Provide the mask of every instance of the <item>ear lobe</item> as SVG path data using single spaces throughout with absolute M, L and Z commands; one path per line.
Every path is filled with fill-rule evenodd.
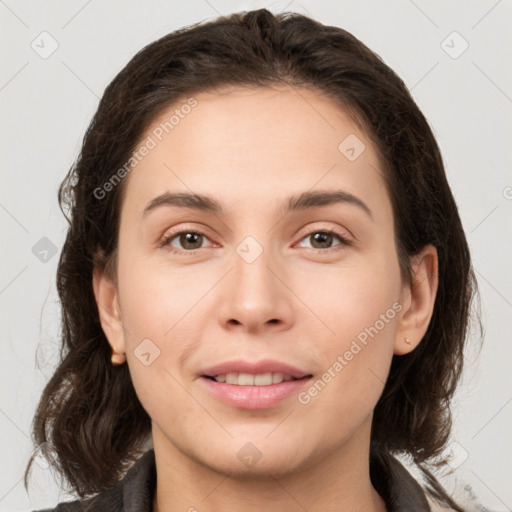
M 124 353 L 126 352 L 123 327 L 120 315 L 117 290 L 114 282 L 105 275 L 104 271 L 96 266 L 93 271 L 93 288 L 101 324 L 106 337 L 113 350 L 113 356 L 112 363 L 119 364 L 125 361 Z
M 402 300 L 403 308 L 402 315 L 397 327 L 394 349 L 394 355 L 403 355 L 412 351 L 420 342 L 427 331 L 433 312 L 438 286 L 438 260 L 437 251 L 433 245 L 426 245 L 420 253 L 412 258 L 411 266 L 412 280 L 411 284 L 405 285 L 402 294 Z

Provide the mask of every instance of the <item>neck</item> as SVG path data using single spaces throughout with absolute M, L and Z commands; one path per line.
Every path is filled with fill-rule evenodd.
M 359 442 L 348 442 L 338 450 L 331 451 L 323 456 L 310 456 L 300 467 L 290 471 L 281 469 L 263 474 L 248 473 L 243 474 L 221 470 L 205 464 L 196 457 L 191 457 L 179 450 L 153 424 L 153 441 L 157 471 L 157 483 L 152 512 L 171 510 L 182 510 L 192 512 L 238 512 L 242 509 L 246 512 L 281 512 L 291 510 L 323 511 L 355 510 L 367 512 L 386 512 L 386 505 L 371 484 L 369 470 L 369 438 L 362 450 Z

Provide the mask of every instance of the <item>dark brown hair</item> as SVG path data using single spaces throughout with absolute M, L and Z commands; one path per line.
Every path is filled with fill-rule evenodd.
M 57 287 L 62 306 L 62 344 L 60 364 L 45 388 L 34 418 L 33 433 L 35 444 L 48 443 L 58 456 L 54 465 L 81 498 L 112 487 L 141 452 L 150 432 L 150 419 L 136 396 L 127 365 L 113 367 L 110 362 L 110 348 L 101 326 L 92 286 L 93 266 L 105 267 L 114 275 L 120 211 L 127 178 L 101 198 L 94 192 L 128 161 L 148 126 L 162 111 L 184 97 L 229 86 L 260 86 L 285 85 L 312 89 L 328 96 L 361 123 L 379 153 L 393 208 L 397 251 L 403 279 L 410 279 L 409 259 L 429 243 L 437 248 L 439 260 L 439 284 L 433 316 L 424 339 L 410 355 L 394 356 L 387 384 L 373 414 L 372 450 L 380 454 L 407 453 L 421 466 L 441 452 L 449 436 L 451 424 L 449 405 L 462 369 L 464 347 L 476 285 L 464 232 L 445 174 L 442 158 L 432 131 L 401 79 L 382 60 L 351 34 L 338 27 L 329 27 L 297 13 L 275 15 L 263 9 L 224 17 L 173 32 L 142 49 L 111 82 L 86 133 L 80 155 L 59 189 L 59 202 L 70 223 L 58 266 Z M 460 511 L 434 479 L 432 492 Z

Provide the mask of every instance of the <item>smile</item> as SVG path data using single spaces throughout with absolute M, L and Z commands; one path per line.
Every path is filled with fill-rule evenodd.
M 312 379 L 311 375 L 300 378 L 295 378 L 289 375 L 271 373 L 254 375 L 241 373 L 229 373 L 227 374 L 220 374 L 214 377 L 203 376 L 198 380 L 214 398 L 229 406 L 244 409 L 266 409 L 274 407 L 290 396 L 296 396 L 308 383 Z M 225 377 L 225 382 L 220 381 Z
M 245 373 L 229 372 L 231 373 L 221 374 L 215 376 L 209 377 L 217 382 L 241 386 L 268 386 L 274 384 L 278 384 L 285 381 L 286 382 L 294 380 L 300 380 L 290 375 L 277 372 L 272 372 L 254 375 L 253 374 Z

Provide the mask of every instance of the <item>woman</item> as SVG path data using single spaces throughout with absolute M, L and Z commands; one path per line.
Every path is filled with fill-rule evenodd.
M 426 511 L 441 507 L 462 511 L 425 467 L 444 449 L 451 427 L 449 404 L 459 378 L 475 282 L 466 240 L 433 133 L 401 80 L 372 52 L 349 33 L 296 14 L 274 15 L 264 9 L 217 19 L 169 34 L 140 51 L 108 86 L 84 140 L 81 155 L 60 188 L 61 206 L 68 205 L 70 226 L 59 264 L 57 280 L 63 311 L 63 359 L 43 393 L 34 422 L 34 437 L 82 501 L 60 505 L 54 510 L 224 510 L 305 510 Z M 393 456 L 406 453 L 425 471 L 425 490 Z

